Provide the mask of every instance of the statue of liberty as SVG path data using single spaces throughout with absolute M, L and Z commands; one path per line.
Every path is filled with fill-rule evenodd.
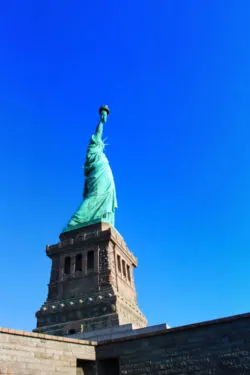
M 115 208 L 117 208 L 117 203 L 115 185 L 113 175 L 107 158 L 104 152 L 105 145 L 102 138 L 103 132 L 103 125 L 106 123 L 109 110 L 108 106 L 102 106 L 99 111 L 100 115 L 100 119 L 96 129 L 95 133 L 91 138 L 88 146 L 84 170 L 85 181 L 83 195 L 83 200 L 78 209 L 71 218 L 63 232 L 69 231 L 75 229 L 93 224 L 99 222 L 105 222 L 114 226 L 114 218 Z

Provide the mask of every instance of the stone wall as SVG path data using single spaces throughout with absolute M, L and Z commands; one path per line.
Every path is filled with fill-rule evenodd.
M 120 371 L 115 374 L 138 375 L 150 374 L 155 375 L 219 375 L 223 374 L 227 375 L 232 374 L 245 375 L 250 374 L 250 314 L 244 314 L 242 315 L 186 326 L 169 329 L 156 333 L 138 335 L 132 338 L 122 338 L 100 343 L 97 347 L 97 358 L 99 361 L 113 357 L 119 359 L 119 363 Z
M 54 375 L 72 375 L 88 373 L 90 372 L 84 372 L 80 367 L 77 371 L 77 360 L 93 361 L 91 362 L 85 362 L 89 365 L 86 368 L 95 363 L 95 343 L 79 340 L 63 338 L 41 334 L 19 331 L 8 329 L 0 328 L 0 374 L 17 375 Z
M 250 313 L 227 318 L 185 326 L 169 329 L 163 329 L 153 333 L 153 328 L 148 327 L 146 332 L 98 343 L 41 334 L 4 329 L 0 329 L 0 375 L 6 375 L 85 375 L 202 375 L 228 375 L 232 374 L 245 375 L 250 375 Z

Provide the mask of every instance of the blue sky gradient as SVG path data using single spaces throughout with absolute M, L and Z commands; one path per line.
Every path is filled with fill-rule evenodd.
M 250 311 L 250 251 L 249 229 L 250 225 L 250 152 L 249 148 L 250 94 L 250 1 L 201 1 L 159 0 L 153 3 L 149 1 L 85 1 L 63 2 L 58 0 L 38 2 L 10 0 L 1 4 L 0 21 L 0 154 L 1 170 L 0 203 L 1 268 L 0 277 L 0 326 L 30 330 L 36 325 L 34 314 L 46 299 L 51 262 L 45 255 L 45 245 L 57 242 L 60 232 L 80 202 L 83 185 L 82 167 L 88 142 L 98 120 L 98 106 L 108 103 L 112 112 L 105 128 L 108 146 L 106 150 L 116 181 L 119 209 L 116 216 L 117 228 L 139 260 L 139 266 L 135 273 L 139 304 L 150 325 L 166 322 L 174 326 Z

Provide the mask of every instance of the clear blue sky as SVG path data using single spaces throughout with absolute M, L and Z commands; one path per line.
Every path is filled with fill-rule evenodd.
M 250 168 L 249 131 L 250 113 L 250 1 L 180 1 L 176 0 L 140 1 L 46 1 L 6 1 L 1 3 L 0 20 L 0 160 L 1 164 L 0 211 L 1 264 L 0 279 L 0 326 L 29 330 L 35 327 L 34 315 L 46 298 L 51 262 L 45 255 L 45 245 L 56 243 L 61 230 L 80 202 L 83 184 L 82 166 L 88 141 L 98 119 L 98 106 L 107 103 L 112 111 L 105 130 L 109 145 L 106 150 L 116 181 L 119 206 L 116 217 L 117 227 L 131 250 L 139 259 L 139 266 L 135 273 L 139 304 L 151 325 L 166 322 L 173 326 L 247 312 L 250 308 Z

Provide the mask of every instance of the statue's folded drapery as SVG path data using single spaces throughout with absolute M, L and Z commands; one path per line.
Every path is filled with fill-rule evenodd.
M 92 137 L 89 144 L 86 157 L 86 161 L 84 167 L 85 180 L 83 196 L 83 200 L 79 207 L 70 220 L 64 231 L 68 231 L 74 229 L 74 227 L 79 227 L 89 225 L 101 221 L 107 222 L 114 226 L 114 214 L 117 203 L 115 185 L 113 175 L 108 160 L 103 151 L 105 146 L 102 139 L 103 127 L 103 121 L 100 121 L 97 127 L 96 132 Z

